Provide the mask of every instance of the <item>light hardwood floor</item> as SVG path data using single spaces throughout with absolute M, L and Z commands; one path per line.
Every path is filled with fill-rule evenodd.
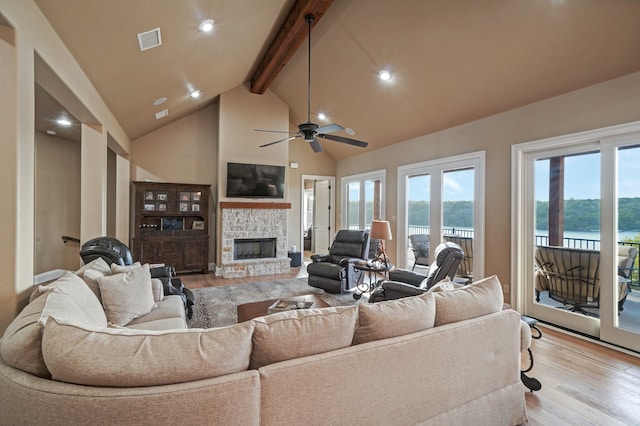
M 534 368 L 529 374 L 542 382 L 542 389 L 537 392 L 525 392 L 530 426 L 545 425 L 640 425 L 640 355 L 636 356 L 620 352 L 551 328 L 541 325 L 543 336 L 538 340 L 533 340 Z M 180 277 L 187 288 L 210 287 L 253 282 L 266 279 L 261 277 L 234 279 L 227 279 L 216 277 L 212 274 L 182 276 Z M 291 268 L 291 273 L 268 277 L 270 279 L 280 279 L 306 277 L 305 268 Z M 525 353 L 522 361 L 523 365 L 528 365 L 528 357 Z

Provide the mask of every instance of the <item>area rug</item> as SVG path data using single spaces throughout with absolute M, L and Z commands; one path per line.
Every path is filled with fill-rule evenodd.
M 188 321 L 189 328 L 202 328 L 221 327 L 237 323 L 237 305 L 252 302 L 282 298 L 307 294 L 314 294 L 332 306 L 342 306 L 353 305 L 357 303 L 352 294 L 330 294 L 308 285 L 305 277 L 295 279 L 286 279 L 243 284 L 238 284 L 220 287 L 197 288 L 192 290 L 196 298 L 192 319 Z M 365 297 L 358 302 L 366 301 Z

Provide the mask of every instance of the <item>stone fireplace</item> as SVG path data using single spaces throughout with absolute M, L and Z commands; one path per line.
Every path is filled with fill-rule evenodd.
M 287 209 L 290 209 L 290 203 L 225 202 L 221 202 L 221 256 L 220 263 L 216 268 L 216 275 L 231 278 L 290 273 L 290 261 L 287 250 Z

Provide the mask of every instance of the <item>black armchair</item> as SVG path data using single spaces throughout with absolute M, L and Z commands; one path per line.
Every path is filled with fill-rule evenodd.
M 369 249 L 369 232 L 365 230 L 339 230 L 327 255 L 311 255 L 312 263 L 307 266 L 308 278 L 308 284 L 313 287 L 320 288 L 329 293 L 345 293 L 353 289 L 363 280 L 364 272 L 354 268 L 354 262 L 368 259 Z
M 436 249 L 435 254 L 435 260 L 429 267 L 427 274 L 418 273 L 413 271 L 398 269 L 389 271 L 389 280 L 384 281 L 374 289 L 370 295 L 369 300 L 371 302 L 396 299 L 420 294 L 426 291 L 434 285 L 447 277 L 453 279 L 464 257 L 462 249 L 455 243 L 448 242 L 440 244 Z
M 82 245 L 80 255 L 84 262 L 86 264 L 100 257 L 109 265 L 113 263 L 124 266 L 133 264 L 132 254 L 128 246 L 115 238 L 107 237 L 98 237 L 88 241 Z
M 98 258 L 102 258 L 108 265 L 115 264 L 123 266 L 132 265 L 133 261 L 131 252 L 128 246 L 115 238 L 109 237 L 98 237 L 88 241 L 81 246 L 80 255 L 85 265 Z M 161 266 L 150 269 L 151 277 L 160 279 L 163 284 L 164 291 L 164 295 L 179 295 L 183 300 L 188 318 L 192 318 L 192 307 L 195 302 L 195 297 L 192 291 L 184 287 L 180 279 L 174 277 L 175 269 L 171 266 Z

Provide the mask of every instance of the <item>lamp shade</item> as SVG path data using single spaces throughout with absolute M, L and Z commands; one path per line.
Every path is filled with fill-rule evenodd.
M 370 234 L 370 238 L 374 239 L 385 240 L 392 240 L 392 235 L 389 221 L 379 220 L 373 220 L 371 227 Z

